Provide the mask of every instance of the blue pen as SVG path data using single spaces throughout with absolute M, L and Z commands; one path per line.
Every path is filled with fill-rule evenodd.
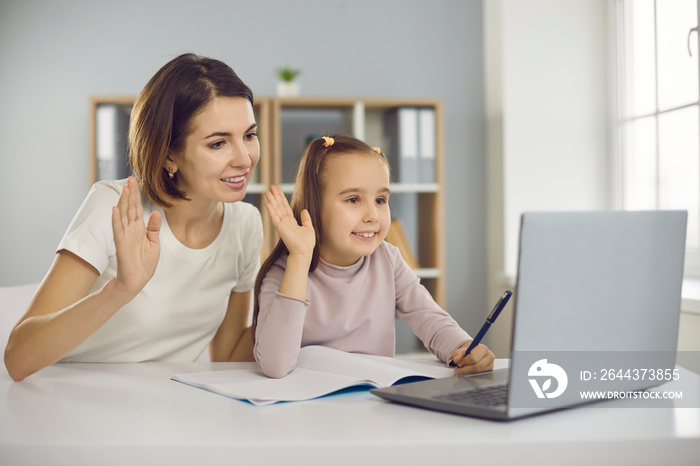
M 512 291 L 506 290 L 496 304 L 478 333 L 465 352 L 465 358 L 479 344 L 487 332 L 507 303 L 512 295 Z M 456 363 L 452 362 L 450 366 L 457 367 Z

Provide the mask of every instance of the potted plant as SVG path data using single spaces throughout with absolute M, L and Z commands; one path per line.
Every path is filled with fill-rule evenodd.
M 283 97 L 298 96 L 300 93 L 300 83 L 295 79 L 301 74 L 301 70 L 285 67 L 284 67 L 277 70 L 279 81 L 277 84 L 277 96 Z

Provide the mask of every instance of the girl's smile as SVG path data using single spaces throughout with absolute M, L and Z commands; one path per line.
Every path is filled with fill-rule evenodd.
M 360 238 L 358 239 L 371 240 L 374 238 L 377 233 L 378 232 L 354 232 L 356 233 L 352 233 Z

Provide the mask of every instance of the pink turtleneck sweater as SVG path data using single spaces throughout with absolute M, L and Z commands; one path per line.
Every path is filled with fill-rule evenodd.
M 444 362 L 449 362 L 451 353 L 463 343 L 472 339 L 452 318 L 449 314 L 438 306 L 400 255 L 399 249 L 384 241 L 370 256 L 363 257 L 351 267 L 339 267 L 320 261 L 315 271 L 310 274 L 307 286 L 306 301 L 290 298 L 278 292 L 285 269 L 286 256 L 279 259 L 264 278 L 260 293 L 260 304 L 254 353 L 258 365 L 265 374 L 271 377 L 283 377 L 294 369 L 300 348 L 309 345 L 321 345 L 345 351 L 394 357 L 395 343 L 395 315 L 403 319 L 431 352 Z

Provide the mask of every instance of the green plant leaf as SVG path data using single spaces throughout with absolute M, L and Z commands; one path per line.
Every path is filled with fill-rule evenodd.
M 301 75 L 301 70 L 286 67 L 277 69 L 278 76 L 282 81 L 286 82 L 290 82 L 294 80 L 300 73 Z

